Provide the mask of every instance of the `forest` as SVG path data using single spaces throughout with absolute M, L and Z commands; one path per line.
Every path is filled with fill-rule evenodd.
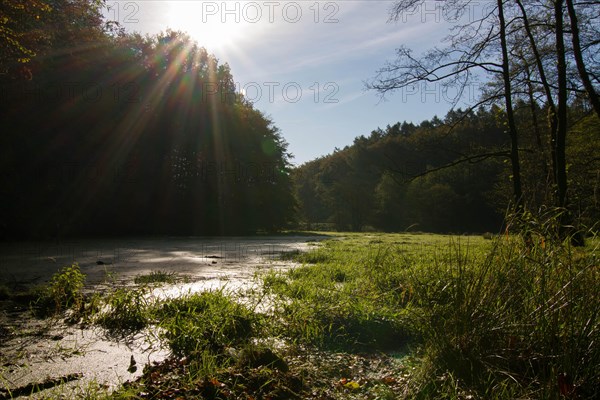
M 520 222 L 539 217 L 557 219 L 556 233 L 582 243 L 583 233 L 597 230 L 598 212 L 600 107 L 598 65 L 599 29 L 597 4 L 570 0 L 522 2 L 499 1 L 488 4 L 476 13 L 472 1 L 455 1 L 443 3 L 444 16 L 454 22 L 443 44 L 419 53 L 401 44 L 396 50 L 395 58 L 386 62 L 366 84 L 367 89 L 377 92 L 384 101 L 399 91 L 414 91 L 416 86 L 445 93 L 457 93 L 452 102 L 454 106 L 443 119 L 436 117 L 417 125 L 407 121 L 357 137 L 352 145 L 304 165 L 293 172 L 302 220 L 310 227 L 316 222 L 328 222 L 337 229 L 360 231 L 367 227 L 378 230 L 399 231 L 411 230 L 460 233 L 504 230 L 503 221 L 507 215 L 515 215 Z M 401 21 L 428 5 L 425 1 L 403 0 L 394 2 L 390 12 L 390 21 Z M 476 100 L 466 99 L 474 87 L 481 93 Z
M 41 238 L 99 234 L 240 234 L 300 227 L 311 229 L 455 232 L 499 232 L 507 212 L 541 214 L 547 209 L 566 210 L 561 224 L 582 231 L 594 229 L 599 217 L 598 188 L 600 184 L 598 78 L 596 6 L 567 1 L 505 4 L 453 28 L 444 47 L 430 49 L 418 56 L 405 46 L 365 85 L 385 98 L 394 92 L 425 82 L 461 93 L 477 82 L 483 81 L 482 97 L 473 104 L 452 108 L 442 120 L 436 116 L 420 123 L 400 122 L 356 137 L 353 144 L 294 168 L 286 141 L 275 124 L 236 91 L 231 69 L 182 32 L 168 31 L 151 37 L 127 32 L 117 23 L 102 16 L 103 2 L 54 0 L 29 2 L 29 8 L 14 0 L 2 3 L 0 77 L 2 202 L 0 236 Z M 396 1 L 390 17 L 398 20 L 420 2 Z M 456 2 L 444 6 L 459 22 L 469 7 L 469 2 Z
M 0 155 L 1 185 L 0 238 L 52 238 L 79 235 L 171 234 L 190 235 L 255 233 L 259 231 L 273 231 L 286 226 L 293 214 L 294 203 L 289 174 L 290 168 L 287 144 L 275 124 L 237 93 L 229 66 L 222 63 L 182 32 L 167 31 L 152 37 L 126 33 L 117 25 L 102 18 L 101 3 L 86 1 L 33 1 L 25 8 L 20 1 L 3 1 L 0 58 L 0 85 L 2 89 Z
M 398 123 L 374 130 L 367 136 L 358 136 L 352 144 L 294 169 L 293 174 L 301 219 L 307 229 L 332 228 L 341 231 L 377 230 L 382 231 L 417 231 L 455 233 L 500 232 L 511 200 L 511 175 L 509 159 L 510 143 L 503 124 L 505 113 L 498 105 L 472 111 L 452 110 L 442 119 L 435 117 L 418 125 L 408 122 Z M 571 202 L 580 229 L 598 228 L 594 225 L 600 218 L 598 191 L 600 183 L 600 140 L 600 124 L 596 115 L 590 115 L 583 107 L 574 105 L 570 109 L 571 127 L 566 149 L 569 162 L 569 176 L 572 195 Z M 547 151 L 549 136 L 537 137 L 531 125 L 531 108 L 535 110 L 536 118 L 541 121 L 547 113 L 543 108 L 523 101 L 516 104 L 515 108 L 521 140 L 522 159 L 521 166 L 525 202 L 533 211 L 540 211 L 552 198 L 552 180 Z

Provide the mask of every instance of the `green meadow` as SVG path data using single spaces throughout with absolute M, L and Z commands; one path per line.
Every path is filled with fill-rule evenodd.
M 38 299 L 31 305 L 37 316 L 68 312 L 70 323 L 94 325 L 122 341 L 143 331 L 155 345 L 168 348 L 171 356 L 162 362 L 143 366 L 144 375 L 110 393 L 97 384 L 81 389 L 83 398 L 143 399 L 404 399 L 531 399 L 594 398 L 600 385 L 600 346 L 598 239 L 590 238 L 584 248 L 571 248 L 565 243 L 547 241 L 533 232 L 526 241 L 514 235 L 459 236 L 410 233 L 396 234 L 370 233 L 328 233 L 325 240 L 311 243 L 311 252 L 285 253 L 280 257 L 299 263 L 293 269 L 257 274 L 255 288 L 241 292 L 222 290 L 193 293 L 169 300 L 148 296 L 153 287 L 178 281 L 181 277 L 160 271 L 136 278 L 132 288 L 117 288 L 102 295 L 87 296 L 80 293 L 84 278 L 76 265 L 59 271 L 46 288 L 36 288 Z
M 404 366 L 409 376 L 403 391 L 390 398 L 545 398 L 594 398 L 600 385 L 599 298 L 598 240 L 591 239 L 584 250 L 546 241 L 532 233 L 527 243 L 521 237 L 503 235 L 487 240 L 480 236 L 451 236 L 420 234 L 343 234 L 325 242 L 312 252 L 296 256 L 303 266 L 283 274 L 272 273 L 263 278 L 265 290 L 275 297 L 275 314 L 282 318 L 281 334 L 296 342 L 309 343 L 318 347 L 354 352 L 387 352 L 402 349 L 409 355 Z

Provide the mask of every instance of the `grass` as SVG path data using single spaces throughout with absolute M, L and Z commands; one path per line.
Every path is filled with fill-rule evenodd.
M 387 350 L 411 344 L 421 360 L 413 373 L 406 398 L 565 398 L 593 398 L 600 383 L 600 350 L 597 344 L 600 337 L 600 285 L 596 241 L 592 240 L 587 249 L 573 249 L 561 242 L 547 240 L 538 232 L 533 232 L 534 243 L 528 243 L 518 236 L 500 237 L 492 241 L 479 237 L 455 237 L 428 235 L 345 234 L 345 240 L 329 240 L 313 252 L 296 256 L 305 266 L 286 273 L 270 273 L 263 277 L 264 288 L 275 300 L 276 314 L 284 320 L 275 331 L 289 340 L 340 350 Z
M 445 253 L 452 238 L 433 235 L 419 235 L 415 242 L 415 235 L 390 235 L 380 234 L 360 235 L 345 235 L 345 240 L 336 239 L 324 242 L 322 246 L 311 252 L 299 254 L 296 259 L 306 265 L 286 273 L 272 272 L 263 277 L 263 287 L 275 300 L 277 311 L 285 320 L 278 333 L 291 340 L 329 347 L 338 350 L 387 350 L 401 348 L 418 336 L 411 317 L 413 290 L 409 282 L 416 266 L 451 256 Z M 470 243 L 458 252 L 481 251 L 488 246 L 479 238 L 471 237 L 464 240 Z
M 149 296 L 149 290 L 145 287 L 140 288 L 119 288 L 110 293 L 103 299 L 104 309 L 96 315 L 95 322 L 102 327 L 106 329 L 111 336 L 126 336 L 137 333 L 149 325 L 150 321 L 150 308 L 152 305 L 152 301 Z
M 134 278 L 134 283 L 139 284 L 149 284 L 162 283 L 173 284 L 177 282 L 179 278 L 176 273 L 158 270 L 156 271 L 152 271 L 148 274 L 143 275 L 139 275 Z
M 14 293 L 12 298 L 18 301 L 31 301 L 31 305 L 34 312 L 37 316 L 43 318 L 53 315 L 57 315 L 68 310 L 72 310 L 74 315 L 82 315 L 85 311 L 85 301 L 83 292 L 86 276 L 81 272 L 79 264 L 75 263 L 64 267 L 54 274 L 46 285 L 35 287 L 20 293 Z
M 152 398 L 206 398 L 245 398 L 398 399 L 594 399 L 600 386 L 600 277 L 598 251 L 600 242 L 593 237 L 585 248 L 573 248 L 552 236 L 541 223 L 522 227 L 526 235 L 464 236 L 417 234 L 334 234 L 307 253 L 288 252 L 284 257 L 302 263 L 297 269 L 261 274 L 257 301 L 265 298 L 270 306 L 264 314 L 254 311 L 258 308 L 223 291 L 204 292 L 160 301 L 151 298 L 149 284 L 175 278 L 160 270 L 135 280 L 141 287 L 114 290 L 102 299 L 94 321 L 114 333 L 131 334 L 149 327 L 170 350 L 172 357 L 157 365 L 149 366 L 139 381 L 128 384 L 111 397 L 116 398 L 138 398 L 141 392 Z M 56 309 L 81 308 L 80 279 L 75 266 L 62 270 L 44 292 Z M 387 355 L 409 352 L 412 356 L 390 364 L 374 379 L 374 375 Z M 274 345 L 278 338 L 284 345 L 280 348 Z
M 162 335 L 174 355 L 181 357 L 200 355 L 207 351 L 217 354 L 222 353 L 229 347 L 235 347 L 246 342 L 256 332 L 259 321 L 258 315 L 228 296 L 222 291 L 210 291 L 190 295 L 166 301 L 155 310 L 154 315 L 158 325 L 163 331 Z

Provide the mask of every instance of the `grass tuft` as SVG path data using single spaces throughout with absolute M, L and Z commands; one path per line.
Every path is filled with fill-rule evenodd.
M 75 263 L 70 266 L 66 266 L 53 275 L 47 285 L 32 289 L 32 293 L 36 293 L 36 298 L 32 305 L 37 316 L 44 317 L 62 312 L 71 308 L 77 314 L 84 310 L 84 297 L 83 290 L 86 277 L 81 271 L 78 264 Z
M 144 287 L 135 289 L 127 288 L 120 288 L 109 294 L 105 300 L 106 308 L 104 311 L 100 312 L 96 319 L 96 323 L 108 330 L 111 335 L 120 336 L 126 336 L 138 332 L 147 326 L 151 320 L 151 309 L 152 303 L 149 299 L 149 290 Z
M 139 275 L 134 278 L 134 283 L 139 284 L 146 284 L 165 283 L 172 284 L 177 282 L 178 278 L 177 274 L 173 272 L 169 272 L 159 270 L 153 271 L 148 274 L 144 275 Z
M 155 310 L 155 316 L 158 325 L 163 331 L 163 336 L 174 355 L 181 357 L 187 357 L 200 354 L 207 351 L 217 354 L 223 352 L 226 347 L 233 347 L 245 343 L 256 331 L 259 321 L 259 317 L 246 307 L 240 304 L 220 291 L 213 291 L 193 294 L 180 298 L 167 301 Z

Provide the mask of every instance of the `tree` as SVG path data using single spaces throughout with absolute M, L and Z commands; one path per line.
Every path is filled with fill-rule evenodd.
M 579 78 L 594 108 L 596 108 L 597 97 L 584 64 L 577 16 L 573 3 L 562 0 L 555 0 L 549 3 L 552 7 L 552 21 L 545 21 L 546 25 L 552 27 L 554 34 L 554 45 L 553 51 L 549 51 L 546 57 L 540 52 L 538 43 L 544 40 L 535 37 L 528 14 L 536 14 L 535 6 L 528 12 L 522 2 L 518 0 L 516 3 L 522 16 L 524 30 L 529 40 L 529 44 L 532 51 L 540 80 L 544 90 L 545 99 L 549 107 L 550 143 L 553 177 L 556 188 L 555 205 L 559 208 L 565 210 L 561 215 L 561 227 L 570 227 L 573 223 L 572 210 L 569 209 L 566 146 L 568 129 L 568 105 L 570 93 L 579 91 L 572 82 L 576 81 L 573 74 L 569 74 L 566 55 L 572 53 L 576 61 Z M 580 234 L 573 235 L 572 229 L 561 228 L 563 235 L 572 235 L 573 244 L 582 244 L 582 239 Z M 555 68 L 554 73 L 557 85 L 551 85 L 547 76 L 547 71 Z M 565 30 L 565 6 L 570 17 L 570 27 Z M 567 48 L 565 38 L 568 32 L 570 28 L 572 48 Z M 543 17 L 537 17 L 543 22 Z M 554 60 L 551 64 L 547 60 Z
M 44 22 L 51 10 L 49 3 L 39 0 L 33 0 L 25 4 L 21 1 L 15 0 L 5 0 L 0 5 L 0 74 L 9 75 L 13 78 L 31 79 L 32 75 L 29 65 L 43 44 L 45 35 L 43 29 Z
M 3 190 L 7 190 L 1 213 L 2 235 L 40 237 L 61 234 L 234 234 L 276 230 L 286 227 L 293 219 L 295 203 L 293 197 L 287 144 L 274 123 L 236 92 L 230 69 L 181 32 L 168 31 L 153 37 L 107 34 L 96 20 L 96 7 L 92 6 L 75 15 L 54 15 L 49 20 L 70 22 L 63 32 L 50 31 L 50 47 L 36 57 L 36 71 L 33 80 L 22 83 L 8 77 L 0 77 L 7 100 L 0 104 L 1 124 L 12 128 L 0 136 L 0 166 L 5 172 Z M 68 6 L 68 2 L 55 1 L 53 10 Z M 83 0 L 72 4 L 83 7 L 88 3 Z
M 585 64 L 583 56 L 583 51 L 580 36 L 579 22 L 577 12 L 573 0 L 566 0 L 566 4 L 570 21 L 571 36 L 573 52 L 580 78 L 589 98 L 589 100 L 593 107 L 597 116 L 600 118 L 600 100 L 596 90 L 590 78 L 590 75 Z
M 322 158 L 318 158 L 305 164 L 300 168 L 295 168 L 292 173 L 292 178 L 294 182 L 298 204 L 300 216 L 307 225 L 307 229 L 313 229 L 313 224 L 320 222 L 325 222 L 329 217 L 329 211 L 323 199 L 323 188 L 319 182 L 319 176 L 321 169 Z
M 384 95 L 397 89 L 421 82 L 432 82 L 464 88 L 472 79 L 472 71 L 478 70 L 487 75 L 491 83 L 475 107 L 485 104 L 492 104 L 503 98 L 507 128 L 510 139 L 510 152 L 513 201 L 517 209 L 523 209 L 525 198 L 521 175 L 521 152 L 540 153 L 542 160 L 546 159 L 541 126 L 538 122 L 538 109 L 547 108 L 548 114 L 552 176 L 555 189 L 554 205 L 563 210 L 562 227 L 571 226 L 573 222 L 569 214 L 569 195 L 567 171 L 566 146 L 569 120 L 568 115 L 570 99 L 585 94 L 593 109 L 597 109 L 597 92 L 592 81 L 594 67 L 598 61 L 591 55 L 600 42 L 592 36 L 597 30 L 594 25 L 595 14 L 583 12 L 593 9 L 593 3 L 576 4 L 571 1 L 559 0 L 532 2 L 526 6 L 521 0 L 510 2 L 497 0 L 495 8 L 491 8 L 478 19 L 455 27 L 449 38 L 449 47 L 445 49 L 433 49 L 416 59 L 408 49 L 402 47 L 397 52 L 397 59 L 383 68 L 368 86 Z M 519 125 L 516 120 L 514 104 L 518 98 L 527 99 L 536 139 L 537 150 L 519 148 Z M 403 12 L 423 2 L 415 0 L 396 1 L 391 18 L 397 18 Z M 469 2 L 447 2 L 444 6 L 460 15 Z M 571 71 L 566 60 L 567 55 L 573 55 L 577 68 Z M 588 35 L 581 35 L 581 15 L 585 15 L 583 29 Z M 463 162 L 471 162 L 475 156 L 463 157 Z M 495 55 L 494 49 L 500 49 L 500 61 Z M 542 161 L 537 165 L 544 171 L 546 163 Z M 565 8 L 570 22 L 565 23 Z M 459 160 L 447 165 L 453 167 Z M 570 235 L 567 228 L 563 234 Z M 547 35 L 549 29 L 554 35 Z M 524 42 L 529 46 L 524 50 Z
M 502 59 L 502 67 L 503 91 L 505 102 L 508 127 L 511 144 L 510 155 L 512 171 L 513 191 L 515 207 L 518 213 L 522 213 L 524 208 L 522 191 L 518 141 L 518 135 L 512 102 L 511 72 L 509 66 L 509 62 L 506 27 L 507 26 L 504 14 L 504 7 L 503 0 L 497 0 L 498 13 Z
M 499 197 L 493 192 L 503 173 L 502 164 L 491 158 L 471 163 L 464 161 L 464 154 L 470 151 L 480 153 L 491 152 L 505 146 L 507 138 L 492 116 L 497 110 L 481 110 L 466 117 L 459 111 L 449 112 L 443 120 L 455 123 L 455 128 L 449 133 L 439 117 L 412 127 L 409 134 L 399 133 L 399 127 L 412 124 L 394 124 L 383 129 L 378 128 L 368 138 L 363 135 L 357 137 L 353 145 L 298 167 L 294 172 L 301 208 L 305 221 L 332 221 L 339 230 L 358 229 L 367 224 L 386 231 L 402 231 L 416 229 L 443 232 L 461 232 L 492 231 L 500 229 L 501 214 L 506 208 L 502 204 L 499 210 L 491 200 Z
M 366 86 L 377 91 L 383 96 L 396 90 L 424 82 L 429 83 L 438 83 L 447 87 L 456 87 L 459 94 L 463 94 L 469 85 L 473 84 L 476 74 L 480 72 L 502 77 L 503 83 L 502 90 L 489 93 L 475 105 L 471 107 L 471 111 L 483 104 L 490 103 L 500 98 L 504 98 L 508 123 L 508 132 L 510 139 L 510 150 L 508 154 L 512 167 L 513 194 L 514 208 L 523 209 L 523 197 L 521 183 L 517 128 L 514 120 L 512 103 L 511 72 L 509 68 L 508 50 L 504 2 L 499 0 L 496 8 L 489 11 L 480 18 L 457 26 L 448 38 L 449 46 L 444 49 L 433 48 L 419 58 L 415 58 L 410 50 L 404 47 L 398 48 L 396 60 L 388 64 L 379 71 L 375 79 Z M 395 3 L 391 13 L 391 18 L 397 20 L 403 13 L 424 2 L 415 0 L 403 0 Z M 447 4 L 459 16 L 468 9 L 469 4 L 458 2 Z M 489 156 L 500 155 L 505 157 L 505 153 L 496 153 L 464 156 L 463 162 L 471 162 L 477 159 L 485 159 Z M 495 55 L 499 47 L 502 55 L 499 61 Z M 495 28 L 497 17 L 499 29 Z M 456 102 L 462 96 L 457 96 Z

